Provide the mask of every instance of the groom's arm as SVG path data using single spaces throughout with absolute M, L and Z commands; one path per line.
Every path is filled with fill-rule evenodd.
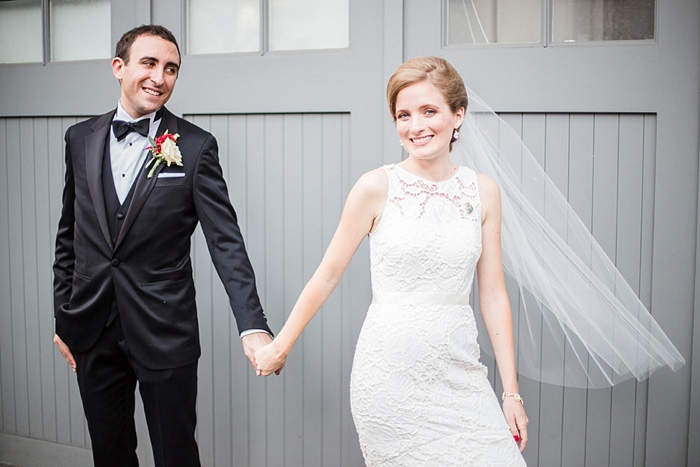
M 60 307 L 69 303 L 72 290 L 72 280 L 75 260 L 74 247 L 74 202 L 75 198 L 73 169 L 69 139 L 69 130 L 66 134 L 65 165 L 66 163 L 64 188 L 62 199 L 62 211 L 57 231 L 55 251 L 55 260 L 53 265 L 54 277 L 54 319 Z M 73 371 L 76 372 L 76 362 L 70 349 L 57 334 L 54 334 L 54 343 Z
M 66 142 L 65 157 L 65 181 L 62 199 L 62 210 L 57 232 L 55 250 L 55 260 L 53 265 L 54 279 L 54 318 L 62 305 L 67 304 L 70 300 L 75 259 L 74 246 L 74 225 L 75 221 L 74 204 L 75 198 L 73 169 L 69 137 L 69 129 L 65 137 Z
M 227 292 L 240 334 L 250 330 L 261 330 L 271 334 L 257 292 L 254 274 L 237 221 L 236 215 L 230 201 L 218 156 L 218 148 L 215 138 L 208 133 L 195 166 L 193 185 L 193 193 L 195 206 L 215 268 Z

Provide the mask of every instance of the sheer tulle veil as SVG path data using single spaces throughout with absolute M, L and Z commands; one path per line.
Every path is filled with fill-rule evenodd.
M 459 140 L 453 145 L 452 156 L 455 163 L 468 166 L 493 178 L 501 187 L 502 207 L 502 248 L 505 273 L 516 282 L 519 293 L 510 296 L 515 309 L 519 309 L 515 320 L 516 352 L 519 373 L 535 380 L 564 386 L 596 388 L 607 387 L 633 377 L 642 380 L 664 365 L 676 370 L 686 362 L 558 189 L 512 128 L 497 115 L 472 91 L 468 90 L 469 103 Z M 482 347 L 487 351 L 490 347 L 481 334 Z M 549 355 L 556 347 L 560 355 Z

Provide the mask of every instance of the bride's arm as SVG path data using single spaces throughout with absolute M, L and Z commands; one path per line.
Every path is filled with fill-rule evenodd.
M 273 342 L 255 352 L 256 374 L 265 376 L 282 369 L 287 357 L 300 334 L 325 302 L 339 282 L 346 268 L 364 237 L 373 230 L 383 210 L 387 198 L 388 180 L 384 170 L 378 169 L 362 175 L 349 194 L 339 224 L 319 266 L 302 291 L 285 324 Z
M 484 175 L 480 174 L 478 179 L 480 196 L 482 204 L 482 253 L 477 266 L 480 308 L 493 347 L 504 389 L 508 393 L 515 394 L 519 392 L 515 362 L 511 308 L 506 289 L 502 262 L 501 245 L 501 204 L 499 187 L 493 180 Z M 509 396 L 503 402 L 503 411 L 512 433 L 518 436 L 520 449 L 524 449 L 527 439 L 527 418 L 522 403 Z

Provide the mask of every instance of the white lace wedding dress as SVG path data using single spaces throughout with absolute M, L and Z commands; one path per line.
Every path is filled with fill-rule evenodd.
M 479 361 L 480 351 L 477 341 L 477 330 L 469 298 L 476 265 L 481 252 L 481 210 L 476 175 L 471 169 L 461 166 L 452 178 L 436 183 L 418 177 L 395 165 L 383 167 L 389 178 L 388 199 L 380 221 L 370 240 L 373 298 L 358 340 L 351 378 L 351 407 L 366 463 L 371 466 L 443 466 L 524 465 L 523 459 L 507 426 L 498 401 L 487 379 L 487 370 Z

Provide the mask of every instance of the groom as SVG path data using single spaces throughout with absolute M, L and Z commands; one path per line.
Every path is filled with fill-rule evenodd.
M 165 27 L 144 25 L 125 33 L 117 44 L 112 70 L 122 87 L 117 109 L 75 125 L 66 131 L 66 170 L 62 212 L 57 233 L 54 271 L 55 343 L 76 374 L 97 465 L 137 465 L 134 414 L 136 381 L 142 398 L 156 465 L 199 465 L 198 449 L 194 436 L 196 422 L 197 366 L 200 348 L 190 250 L 191 236 L 200 221 L 216 269 L 228 294 L 245 353 L 255 368 L 254 351 L 272 339 L 257 293 L 254 276 L 218 160 L 217 142 L 211 134 L 176 116 L 163 107 L 172 94 L 180 69 L 180 53 L 175 37 Z M 163 144 L 149 150 L 149 137 Z M 156 154 L 162 162 L 152 161 Z

